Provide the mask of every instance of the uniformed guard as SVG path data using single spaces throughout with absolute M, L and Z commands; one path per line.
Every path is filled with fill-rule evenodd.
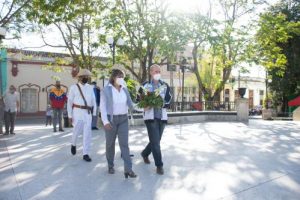
M 93 87 L 87 82 L 91 76 L 91 72 L 86 69 L 81 69 L 77 76 L 78 80 L 77 84 L 71 86 L 68 96 L 68 103 L 67 105 L 68 115 L 70 122 L 73 126 L 73 130 L 71 150 L 72 155 L 76 155 L 76 143 L 78 135 L 83 132 L 83 159 L 88 162 L 92 161 L 89 155 L 91 144 L 91 129 L 92 115 L 96 117 L 96 109 L 94 109 L 92 114 L 92 107 L 96 108 L 97 104 L 96 103 Z

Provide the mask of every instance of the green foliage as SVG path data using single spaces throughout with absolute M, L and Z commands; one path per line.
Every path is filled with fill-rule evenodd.
M 222 79 L 221 73 L 222 71 L 220 60 L 215 56 L 213 56 L 207 52 L 208 54 L 203 55 L 201 60 L 199 60 L 199 65 L 202 67 L 198 69 L 201 79 L 204 89 L 205 87 L 206 93 L 204 96 L 205 99 L 208 100 L 212 97 L 216 89 L 220 86 Z M 195 87 L 198 85 L 196 76 L 190 76 L 192 77 L 188 77 L 186 81 L 186 85 L 189 86 Z
M 128 76 L 126 76 L 124 80 L 125 80 L 126 84 L 132 100 L 135 102 L 135 101 L 137 98 L 137 89 L 136 89 L 139 84 L 138 82 L 132 79 Z
M 53 79 L 55 81 L 61 81 L 61 78 L 58 76 L 53 75 L 52 77 L 51 75 L 51 79 Z
M 27 12 L 27 18 L 35 24 L 37 24 L 36 31 L 40 32 L 46 45 L 59 48 L 64 48 L 68 50 L 73 60 L 74 65 L 80 68 L 87 68 L 95 73 L 97 73 L 95 69 L 102 69 L 106 67 L 99 59 L 99 39 L 98 41 L 99 30 L 102 25 L 102 20 L 104 16 L 103 12 L 106 8 L 106 3 L 101 0 L 53 0 L 49 1 L 41 0 L 33 0 L 30 8 Z M 60 37 L 64 43 L 59 45 L 49 44 L 43 36 L 47 29 L 50 25 L 56 28 L 56 32 L 60 33 Z
M 95 4 L 95 1 L 91 1 L 91 4 L 87 3 L 87 1 L 77 0 L 52 0 L 48 1 L 42 0 L 32 0 L 32 3 L 27 12 L 27 18 L 32 21 L 36 21 L 38 24 L 49 25 L 50 25 L 54 23 L 65 22 L 69 22 L 73 20 L 78 16 L 82 14 L 85 14 L 89 12 L 94 12 L 95 7 L 92 7 L 93 4 Z
M 260 63 L 268 69 L 278 68 L 279 70 L 277 71 L 278 75 L 283 75 L 287 62 L 287 57 L 283 51 L 284 45 L 279 44 L 286 44 L 295 34 L 298 35 L 300 34 L 300 22 L 287 21 L 286 15 L 282 13 L 274 13 L 268 12 L 261 15 L 259 23 L 259 29 L 256 35 L 258 44 L 260 48 L 260 56 L 261 58 Z
M 246 1 L 236 1 L 225 0 L 219 1 L 220 7 L 215 7 L 213 4 L 210 11 L 205 15 L 199 13 L 187 15 L 186 19 L 187 29 L 187 36 L 193 44 L 193 69 L 197 79 L 199 90 L 203 93 L 205 98 L 209 100 L 219 100 L 219 96 L 229 78 L 234 67 L 240 67 L 241 63 L 249 61 L 255 50 L 255 49 L 251 44 L 251 38 L 250 31 L 252 27 L 251 22 L 247 25 L 238 25 L 240 22 L 240 18 L 247 13 L 251 13 L 258 2 Z M 224 11 L 224 15 L 223 19 L 213 19 L 211 13 L 214 8 L 219 8 Z
M 6 29 L 10 36 L 8 37 L 16 39 L 20 38 L 20 35 L 22 31 L 26 30 L 31 28 L 31 25 L 27 24 L 26 23 L 26 16 L 25 18 L 26 13 L 26 9 L 30 6 L 31 2 L 31 0 L 6 0 L 0 2 L 1 11 L 0 14 L 0 27 L 4 27 Z
M 273 95 L 271 94 L 273 93 L 269 93 L 268 96 L 268 98 L 264 98 L 263 101 L 263 108 L 265 109 L 269 108 L 267 109 L 274 108 L 275 108 L 274 104 L 272 103 L 272 99 L 274 99 Z
M 290 97 L 300 95 L 300 67 L 299 69 L 300 63 L 300 19 L 299 15 L 300 11 L 300 2 L 296 0 L 288 1 L 281 1 L 260 16 L 259 25 L 259 29 L 256 36 L 259 52 L 259 63 L 266 67 L 270 78 L 272 78 L 272 83 L 269 85 L 272 92 L 272 101 L 275 105 L 282 105 L 282 111 L 287 112 L 287 104 Z
M 48 64 L 43 66 L 43 69 L 48 70 L 50 70 L 56 72 L 63 72 L 65 71 L 63 67 L 63 66 L 70 65 L 71 63 L 70 61 L 65 58 L 55 58 L 55 61 L 53 62 L 49 62 Z
M 148 67 L 154 63 L 166 62 L 175 58 L 176 51 L 181 50 L 185 42 L 181 36 L 180 36 L 182 32 L 175 16 L 168 14 L 168 9 L 162 2 L 164 1 L 154 0 L 147 1 L 143 0 L 116 0 L 115 4 L 111 4 L 109 18 L 106 18 L 105 22 L 105 26 L 107 34 L 113 34 L 116 38 L 121 37 L 126 41 L 126 46 L 118 47 L 117 58 L 117 62 L 122 63 L 133 75 L 139 82 L 144 82 L 147 78 L 147 73 Z M 134 67 L 134 63 L 138 63 L 139 67 Z
M 154 108 L 162 108 L 163 104 L 163 100 L 161 96 L 155 92 L 149 92 L 149 91 L 140 95 L 140 100 L 137 105 L 140 108 L 145 108 L 149 107 Z
M 208 94 L 213 95 L 213 94 L 218 87 L 220 86 L 222 80 L 222 76 L 221 75 L 222 69 L 220 59 L 216 58 L 217 57 L 211 58 L 213 57 L 209 57 L 205 60 L 203 59 L 200 61 L 201 63 L 200 75 L 203 82 L 203 86 L 207 89 L 208 93 Z

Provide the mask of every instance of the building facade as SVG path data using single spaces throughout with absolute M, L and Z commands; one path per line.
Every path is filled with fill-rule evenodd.
M 2 48 L 1 53 L 0 78 L 1 76 L 1 91 L 2 95 L 10 85 L 14 85 L 17 89 L 20 95 L 20 115 L 40 115 L 44 114 L 48 103 L 49 90 L 54 86 L 56 80 L 60 80 L 63 88 L 67 93 L 71 85 L 77 82 L 76 76 L 77 68 L 72 64 L 72 60 L 68 54 L 31 51 L 27 51 L 12 49 L 3 50 Z M 245 97 L 249 99 L 249 107 L 252 108 L 259 105 L 263 105 L 263 101 L 265 94 L 265 79 L 260 76 L 244 76 L 240 77 L 234 74 L 230 80 L 236 80 L 234 81 L 228 81 L 220 95 L 220 101 L 225 102 L 233 102 L 239 97 L 238 90 L 239 87 L 243 87 L 247 88 Z M 164 65 L 161 68 L 162 79 L 170 85 L 173 96 L 172 102 L 182 102 L 183 78 L 183 74 L 179 65 L 174 65 L 170 66 Z M 184 87 L 183 102 L 199 102 L 199 91 L 196 86 L 190 87 Z M 190 72 L 187 69 L 184 74 L 185 83 L 194 75 Z M 98 86 L 102 87 L 106 81 L 95 78 L 98 83 Z M 62 65 L 57 65 L 57 59 L 64 59 L 66 62 Z M 175 110 L 180 110 L 180 106 L 179 103 Z M 102 58 L 104 63 L 106 58 Z M 99 70 L 99 74 L 103 73 Z M 204 101 L 203 97 L 200 101 Z
M 265 79 L 260 77 L 252 77 L 246 76 L 240 77 L 240 81 L 238 76 L 235 77 L 234 77 L 225 85 L 224 89 L 221 94 L 221 101 L 228 102 L 235 102 L 237 98 L 241 97 L 240 96 L 238 90 L 239 87 L 244 88 L 246 88 L 246 92 L 244 96 L 244 98 L 248 98 L 249 102 L 249 109 L 253 108 L 257 106 L 261 106 L 263 105 L 263 101 L 265 97 L 266 92 L 266 88 Z M 234 80 L 236 81 L 231 81 Z
M 71 64 L 67 64 L 62 66 L 57 66 L 54 61 L 58 58 L 70 59 L 67 54 L 62 54 L 43 52 L 27 51 L 23 51 L 12 49 L 5 50 L 2 50 L 4 57 L 1 61 L 1 75 L 2 95 L 11 84 L 16 87 L 20 97 L 20 115 L 40 115 L 44 113 L 49 102 L 48 98 L 50 89 L 54 86 L 56 80 L 60 80 L 63 89 L 68 92 L 68 87 L 78 81 L 73 77 L 76 75 L 77 71 L 76 67 Z M 56 67 L 56 70 L 52 69 Z

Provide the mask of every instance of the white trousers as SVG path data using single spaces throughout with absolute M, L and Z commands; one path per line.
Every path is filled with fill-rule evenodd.
M 74 129 L 73 127 L 72 144 L 74 146 L 76 146 L 77 140 L 79 134 L 83 133 L 83 155 L 88 155 L 90 151 L 91 145 L 91 132 L 92 134 L 91 127 L 91 115 L 89 115 L 85 120 L 81 119 L 76 120 L 75 118 L 73 123 Z

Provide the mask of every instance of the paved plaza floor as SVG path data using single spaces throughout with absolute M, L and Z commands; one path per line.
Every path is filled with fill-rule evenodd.
M 131 153 L 135 155 L 132 159 L 135 172 L 138 174 L 138 178 L 126 180 L 123 175 L 123 162 L 120 157 L 120 151 L 117 143 L 116 150 L 115 164 L 116 174 L 108 175 L 105 154 L 105 138 L 102 130 L 92 132 L 93 136 L 91 156 L 93 160 L 90 164 L 82 160 L 82 138 L 79 139 L 77 155 L 72 156 L 70 152 L 71 129 L 67 129 L 63 132 L 53 133 L 51 128 L 42 125 L 22 124 L 16 126 L 16 136 L 0 136 L 0 200 L 31 200 L 36 199 L 61 200 L 182 200 L 300 200 L 300 123 L 289 121 L 273 121 L 251 120 L 248 124 L 240 123 L 210 122 L 193 124 L 167 125 L 161 143 L 165 172 L 163 176 L 156 174 L 152 155 L 150 165 L 145 165 L 142 161 L 140 154 L 148 139 L 145 127 L 131 127 L 129 140 Z

